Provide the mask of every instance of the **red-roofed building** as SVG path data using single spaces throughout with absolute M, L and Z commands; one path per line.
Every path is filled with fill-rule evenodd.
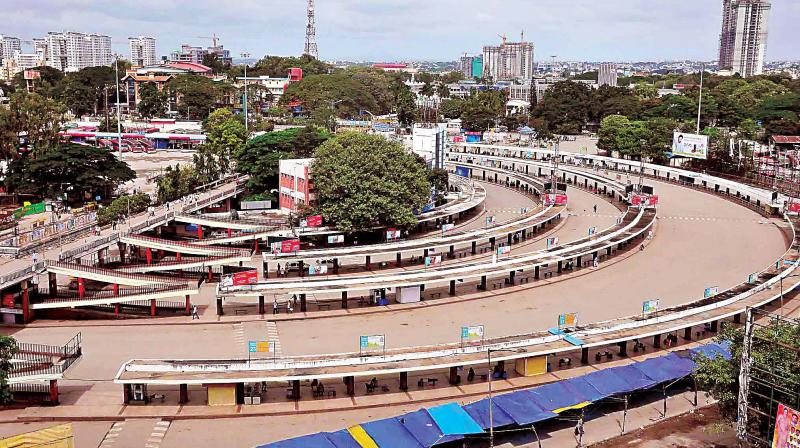
M 772 142 L 777 145 L 800 145 L 800 136 L 782 136 L 773 135 L 771 138 Z

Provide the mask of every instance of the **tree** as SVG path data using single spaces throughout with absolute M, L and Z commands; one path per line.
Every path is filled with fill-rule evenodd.
M 327 141 L 316 150 L 316 159 L 311 167 L 311 179 L 316 188 L 317 202 L 314 210 L 342 231 L 360 231 L 380 227 L 410 227 L 417 222 L 412 210 L 422 208 L 430 199 L 430 188 L 425 167 L 416 156 L 405 149 L 401 143 L 387 141 L 384 137 L 347 132 Z
M 698 365 L 695 374 L 699 386 L 715 399 L 721 415 L 730 422 L 737 421 L 737 404 L 744 335 L 743 329 L 727 325 L 723 325 L 716 341 L 730 344 L 731 358 L 727 360 L 719 356 L 712 360 L 702 355 L 696 359 Z M 800 354 L 791 347 L 797 347 L 797 342 L 800 338 L 800 326 L 787 320 L 772 319 L 769 326 L 756 326 L 753 335 L 763 341 L 770 340 L 775 343 L 754 343 L 751 352 L 751 363 L 755 366 L 769 366 L 770 370 L 780 374 L 770 375 L 769 381 L 775 383 L 775 391 L 795 391 L 800 381 Z M 765 434 L 768 427 L 767 422 L 772 416 L 769 400 L 754 400 L 749 403 L 757 411 L 749 413 L 749 424 L 753 428 L 758 428 Z M 750 374 L 763 377 L 755 368 Z
M 105 226 L 115 220 L 144 211 L 151 203 L 150 196 L 146 193 L 136 193 L 138 194 L 125 195 L 115 199 L 107 206 L 100 209 L 97 214 L 98 223 Z
M 103 120 L 101 119 L 97 129 L 100 132 L 110 132 L 117 133 L 119 129 L 117 119 L 114 117 L 109 117 L 108 120 Z
M 28 93 L 23 91 L 15 93 L 10 97 L 9 108 L 5 111 L 0 107 L 0 156 L 6 159 L 14 157 L 18 154 L 20 147 L 20 136 L 22 135 L 27 142 L 27 149 L 35 153 L 43 152 L 58 144 L 60 138 L 58 134 L 61 129 L 65 107 L 56 101 L 35 93 Z
M 396 107 L 397 119 L 402 126 L 409 129 L 418 118 L 418 109 L 416 106 L 416 95 L 407 88 L 401 89 L 398 93 L 395 101 L 396 103 Z
M 643 100 L 656 98 L 658 95 L 658 89 L 654 85 L 646 83 L 636 83 L 634 86 L 633 91 L 636 96 Z
M 118 160 L 114 154 L 105 149 L 75 144 L 70 144 L 57 147 L 39 154 L 27 154 L 13 161 L 9 166 L 5 182 L 9 190 L 18 193 L 32 194 L 38 197 L 53 197 L 57 194 L 65 193 L 66 186 L 72 187 L 69 192 L 71 198 L 80 201 L 97 196 L 108 197 L 119 184 L 135 179 L 136 174 L 125 162 Z
M 199 180 L 195 169 L 192 165 L 182 167 L 177 163 L 174 168 L 168 165 L 162 174 L 156 179 L 157 187 L 157 197 L 159 202 L 164 203 L 176 200 L 193 192 L 199 184 Z
M 447 99 L 442 102 L 439 109 L 440 114 L 444 116 L 445 118 L 454 119 L 460 118 L 464 107 L 464 101 L 460 99 L 455 98 L 453 99 Z
M 140 116 L 146 119 L 163 116 L 167 111 L 168 98 L 166 93 L 159 89 L 156 83 L 146 82 L 139 85 L 139 95 L 140 101 L 137 106 L 137 110 Z
M 357 116 L 361 110 L 379 110 L 379 105 L 373 94 L 358 81 L 345 73 L 341 72 L 328 75 L 313 75 L 304 77 L 302 81 L 290 85 L 280 100 L 284 105 L 291 101 L 298 100 L 302 102 L 304 109 L 309 116 L 321 110 L 326 110 L 330 111 L 332 107 L 336 116 L 343 118 Z
M 0 404 L 9 404 L 13 399 L 8 380 L 12 366 L 11 360 L 19 351 L 19 350 L 16 340 L 11 336 L 0 336 Z
M 630 120 L 626 116 L 620 115 L 609 115 L 602 119 L 598 135 L 597 148 L 608 151 L 622 150 L 620 148 L 628 145 L 621 145 L 618 140 L 625 130 L 627 128 L 631 126 Z
M 252 76 L 286 77 L 290 68 L 296 67 L 303 69 L 303 77 L 328 73 L 331 69 L 331 66 L 308 55 L 304 55 L 298 58 L 294 57 L 266 56 L 257 62 L 254 67 L 248 69 L 248 74 Z
M 47 66 L 39 66 L 27 70 L 38 71 L 40 74 L 40 78 L 32 81 L 34 87 L 34 91 L 39 94 L 48 98 L 53 98 L 59 95 L 60 91 L 61 83 L 65 76 L 63 71 Z M 13 77 L 12 84 L 18 92 L 27 91 L 27 87 L 28 81 L 24 79 L 24 71 L 18 73 Z
M 218 74 L 222 73 L 230 66 L 227 66 L 218 58 L 216 54 L 208 53 L 203 56 L 202 64 L 212 69 L 213 73 Z
M 108 90 L 114 87 L 116 80 L 114 67 L 106 66 L 98 66 L 94 67 L 87 67 L 73 73 L 68 73 L 61 82 L 61 95 L 66 106 L 74 115 L 79 116 L 89 113 L 97 115 L 99 110 L 105 110 Z
M 248 139 L 248 133 L 240 116 L 236 116 L 228 108 L 222 108 L 214 111 L 203 121 L 203 130 L 206 135 L 206 143 L 200 147 L 195 155 L 195 164 L 203 184 L 214 180 L 220 176 L 231 172 L 232 155 L 245 146 Z
M 588 118 L 589 114 L 590 90 L 586 85 L 569 81 L 562 81 L 554 84 L 547 90 L 541 103 L 533 111 L 534 116 L 543 118 L 548 124 L 551 131 L 561 134 L 575 134 L 580 133 Z
M 491 90 L 481 91 L 473 91 L 464 103 L 461 115 L 462 127 L 469 131 L 485 131 L 489 128 L 494 125 L 496 121 L 505 116 L 505 108 L 506 98 L 503 92 Z
M 210 79 L 203 76 L 191 74 L 184 74 L 176 77 L 169 82 L 169 89 L 176 95 L 178 106 L 181 111 L 186 110 L 188 118 L 195 117 L 204 118 L 208 116 L 214 106 L 217 102 L 220 92 L 219 87 Z
M 737 129 L 737 136 L 743 139 L 750 140 L 757 140 L 760 129 L 758 125 L 753 119 L 747 119 L 742 121 L 739 125 Z

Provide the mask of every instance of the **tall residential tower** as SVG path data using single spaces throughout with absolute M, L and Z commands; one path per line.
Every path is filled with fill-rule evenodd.
M 744 77 L 758 75 L 762 73 L 764 63 L 768 32 L 768 17 L 771 6 L 768 0 L 723 0 L 723 15 L 719 54 L 719 70 L 729 70 L 731 74 L 738 73 Z
M 483 49 L 483 77 L 491 79 L 495 81 L 504 81 L 520 79 L 525 80 L 529 80 L 533 77 L 534 71 L 533 57 L 534 47 L 532 43 L 522 40 L 519 42 L 506 42 L 505 36 L 500 36 L 504 39 L 500 46 L 485 46 Z
M 136 37 L 130 37 L 128 38 L 130 50 L 130 61 L 132 65 L 140 67 L 153 65 L 157 63 L 156 52 L 155 38 L 143 36 Z

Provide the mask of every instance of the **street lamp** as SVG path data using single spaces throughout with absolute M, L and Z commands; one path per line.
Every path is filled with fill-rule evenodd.
M 250 131 L 249 130 L 248 104 L 248 95 L 247 72 L 248 62 L 245 61 L 244 66 L 244 101 L 243 111 L 245 118 L 245 124 L 246 130 Z M 239 55 L 243 58 L 250 58 L 250 53 L 243 52 Z
M 511 348 L 507 349 L 495 349 L 489 348 L 487 351 L 487 357 L 489 374 L 488 379 L 488 391 L 489 413 L 489 444 L 490 448 L 494 448 L 493 409 L 493 404 L 492 383 L 493 375 L 491 363 L 491 354 L 494 352 L 503 352 L 524 353 L 527 351 L 523 349 L 515 349 Z
M 117 107 L 117 117 L 118 121 L 117 125 L 118 137 L 118 144 L 119 156 L 122 160 L 122 143 L 121 120 L 120 90 L 119 65 L 119 61 L 120 55 L 117 53 L 115 57 L 116 99 Z

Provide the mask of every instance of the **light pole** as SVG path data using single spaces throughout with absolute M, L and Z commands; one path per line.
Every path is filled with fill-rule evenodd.
M 489 373 L 488 380 L 488 392 L 489 414 L 489 444 L 490 448 L 494 448 L 493 410 L 493 404 L 492 383 L 493 375 L 491 363 L 491 354 L 494 352 L 505 352 L 524 353 L 525 349 L 495 349 L 489 348 L 487 350 L 488 372 Z
M 118 140 L 118 144 L 119 156 L 122 160 L 122 147 L 121 116 L 120 93 L 120 83 L 119 72 L 118 68 L 120 55 L 115 53 L 115 69 L 116 91 L 117 114 L 118 124 L 117 122 Z
M 247 74 L 248 62 L 244 62 L 244 100 L 243 111 L 245 118 L 245 126 L 247 131 L 249 131 L 248 101 L 248 84 Z M 243 58 L 249 58 L 251 54 L 244 52 L 239 55 Z

